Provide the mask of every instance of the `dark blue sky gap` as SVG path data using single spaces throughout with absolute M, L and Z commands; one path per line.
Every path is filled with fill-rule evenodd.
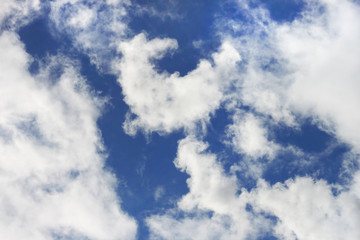
M 305 4 L 303 0 L 259 0 L 254 4 L 256 5 L 258 4 L 263 6 L 267 9 L 269 10 L 272 19 L 273 19 L 279 22 L 293 21 L 295 18 L 300 16 L 301 12 L 305 6 Z
M 174 18 L 168 17 L 161 18 L 161 17 L 148 14 L 131 16 L 130 27 L 135 33 L 139 33 L 145 31 L 150 39 L 157 37 L 164 38 L 172 38 L 177 40 L 179 47 L 172 55 L 168 55 L 158 61 L 157 64 L 160 70 L 165 70 L 171 73 L 178 71 L 181 76 L 196 68 L 198 63 L 201 58 L 209 58 L 211 54 L 219 48 L 220 40 L 213 35 L 215 30 L 212 24 L 216 13 L 219 8 L 219 1 L 203 0 L 197 1 L 187 0 L 175 2 L 175 7 L 168 1 L 156 0 L 154 1 L 137 1 L 143 6 L 148 7 L 152 7 L 166 13 L 174 15 Z M 200 49 L 194 47 L 193 42 L 199 40 L 204 41 Z

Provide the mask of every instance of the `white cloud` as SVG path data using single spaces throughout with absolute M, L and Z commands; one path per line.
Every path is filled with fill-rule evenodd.
M 315 180 L 309 177 L 298 177 L 293 180 L 289 179 L 284 183 L 278 183 L 272 186 L 261 178 L 257 185 L 249 192 L 238 185 L 236 177 L 225 173 L 223 167 L 216 159 L 216 155 L 206 152 L 207 145 L 190 136 L 180 141 L 175 165 L 189 175 L 187 182 L 190 191 L 179 200 L 177 208 L 169 210 L 161 215 L 153 215 L 146 219 L 153 239 L 256 239 L 266 233 L 272 234 L 280 239 L 297 239 L 301 240 L 322 239 L 358 239 L 360 235 L 358 227 L 360 220 L 359 172 L 355 174 L 355 181 L 350 185 L 344 188 L 336 185 L 331 185 L 322 180 Z M 277 220 L 266 218 L 267 214 L 274 216 Z M 339 195 L 334 195 L 332 191 L 337 191 Z M 251 206 L 252 210 L 247 210 L 247 206 Z
M 268 115 L 275 121 L 284 123 L 290 126 L 296 126 L 296 116 L 303 118 L 310 117 L 318 121 L 319 125 L 342 140 L 350 144 L 357 150 L 360 145 L 359 135 L 357 124 L 360 120 L 360 114 L 357 110 L 360 100 L 358 89 L 360 89 L 359 72 L 360 57 L 358 43 L 360 39 L 360 28 L 359 24 L 360 8 L 357 3 L 350 1 L 307 1 L 303 13 L 292 22 L 277 23 L 271 19 L 264 9 L 255 9 L 247 8 L 247 15 L 251 20 L 251 26 L 242 26 L 241 30 L 247 33 L 239 37 L 233 37 L 232 42 L 237 48 L 245 61 L 244 71 L 238 84 L 238 98 L 241 104 L 251 107 L 258 113 Z
M 235 177 L 228 177 L 223 171 L 221 164 L 217 163 L 216 159 L 216 155 L 205 152 L 207 145 L 190 137 L 182 140 L 179 143 L 178 155 L 174 162 L 176 167 L 187 173 L 192 177 L 187 180 L 187 182 L 190 192 L 184 196 L 178 204 L 179 204 L 180 209 L 189 210 L 197 207 L 201 209 L 212 210 L 218 213 L 227 214 L 232 211 L 229 209 L 236 205 L 236 193 L 238 189 L 237 182 Z
M 89 26 L 95 18 L 96 17 L 95 15 L 96 13 L 89 8 L 87 7 L 82 6 L 78 8 L 76 13 L 70 18 L 69 23 L 72 26 L 78 28 L 83 29 Z
M 247 65 L 241 79 L 238 83 L 239 88 L 238 99 L 240 103 L 253 109 L 258 114 L 269 116 L 278 123 L 296 127 L 295 116 L 300 120 L 309 116 L 318 122 L 319 126 L 335 136 L 340 140 L 350 144 L 355 152 L 359 151 L 360 143 L 358 123 L 360 118 L 358 107 L 360 103 L 359 92 L 360 87 L 359 72 L 360 57 L 358 43 L 360 39 L 359 15 L 360 9 L 359 5 L 352 1 L 308 1 L 305 11 L 295 21 L 287 23 L 276 23 L 269 18 L 262 10 L 254 10 L 253 16 L 255 30 L 248 35 L 233 39 L 233 45 L 237 47 Z M 339 195 L 333 196 L 331 185 L 322 180 L 315 180 L 309 177 L 290 179 L 283 184 L 279 183 L 271 186 L 263 180 L 250 194 L 249 202 L 257 207 L 256 211 L 265 211 L 276 216 L 279 220 L 274 230 L 279 238 L 288 239 L 358 239 L 360 232 L 357 227 L 360 219 L 359 211 L 358 172 L 353 170 L 354 183 L 344 187 Z M 250 122 L 256 125 L 256 119 Z M 244 192 L 239 198 L 245 197 Z M 348 164 L 346 158 L 343 164 Z M 250 135 L 247 140 L 252 141 Z
M 233 124 L 228 127 L 227 135 L 231 138 L 231 143 L 233 147 L 237 152 L 245 154 L 253 158 L 260 158 L 266 156 L 270 158 L 273 158 L 279 148 L 279 146 L 273 142 L 268 140 L 268 136 L 267 129 L 264 127 L 261 119 L 256 117 L 250 113 L 244 114 L 235 114 L 233 117 Z
M 194 124 L 200 121 L 208 121 L 209 115 L 215 111 L 219 106 L 223 96 L 223 92 L 228 84 L 235 77 L 236 67 L 236 63 L 240 61 L 240 57 L 235 49 L 229 43 L 225 42 L 221 47 L 219 52 L 213 54 L 213 66 L 208 60 L 201 60 L 196 69 L 181 77 L 177 72 L 172 74 L 165 72 L 157 73 L 153 60 L 161 58 L 169 51 L 177 49 L 177 41 L 170 39 L 159 39 L 147 40 L 144 34 L 139 34 L 129 41 L 120 43 L 118 50 L 123 54 L 122 60 L 114 63 L 115 68 L 119 70 L 120 76 L 118 80 L 122 87 L 125 102 L 130 106 L 131 113 L 136 115 L 134 119 L 128 118 L 124 126 L 127 133 L 134 135 L 140 128 L 146 132 L 156 131 L 168 133 L 181 128 L 190 129 L 194 127 Z
M 325 14 L 320 16 L 309 16 L 311 23 L 306 18 L 289 25 L 280 26 L 276 31 L 276 37 L 282 55 L 288 59 L 290 67 L 294 69 L 293 77 L 294 81 L 287 93 L 290 104 L 298 111 L 305 115 L 315 115 L 331 129 L 343 140 L 351 144 L 359 151 L 360 145 L 360 134 L 358 126 L 360 119 L 360 114 L 358 110 L 360 102 L 360 95 L 358 94 L 360 87 L 359 75 L 360 51 L 358 44 L 360 40 L 360 6 L 350 1 L 323 1 L 325 5 Z
M 158 216 L 154 216 L 146 220 L 150 230 L 150 239 L 168 239 L 181 240 L 186 239 L 209 240 L 222 240 L 229 239 L 227 240 L 236 239 L 231 234 L 228 228 L 229 221 L 226 217 L 216 216 L 210 218 L 207 216 L 202 216 L 190 217 L 182 219 L 176 219 L 176 216 L 169 215 Z
M 177 208 L 169 210 L 164 215 L 153 215 L 147 218 L 147 223 L 150 229 L 152 239 L 245 239 L 248 237 L 254 239 L 259 236 L 264 232 L 269 231 L 270 222 L 260 215 L 254 214 L 246 211 L 247 197 L 239 197 L 240 187 L 235 176 L 226 174 L 221 163 L 216 159 L 216 155 L 207 152 L 207 144 L 190 136 L 184 139 L 179 142 L 178 153 L 174 162 L 177 167 L 188 174 L 187 184 L 189 188 L 189 192 L 180 198 L 177 204 Z
M 65 65 L 64 74 L 51 85 L 47 69 L 42 69 L 38 76 L 32 77 L 28 71 L 30 57 L 26 53 L 16 34 L 4 31 L 0 36 L 0 44 L 2 51 L 0 58 L 1 71 L 0 76 L 0 156 L 0 192 L 0 239 L 57 239 L 57 236 L 64 237 L 99 239 L 134 239 L 136 235 L 137 223 L 120 209 L 120 201 L 115 191 L 116 181 L 114 176 L 103 169 L 105 155 L 101 153 L 103 148 L 99 131 L 96 124 L 102 102 L 90 93 L 86 85 L 75 69 L 62 58 L 57 56 L 56 61 Z
M 286 181 L 285 184 L 277 184 L 271 186 L 263 181 L 260 181 L 257 189 L 253 190 L 255 206 L 260 210 L 269 212 L 279 218 L 275 231 L 280 238 L 289 239 L 309 240 L 314 239 L 359 239 L 360 235 L 360 231 L 358 227 L 360 223 L 359 205 L 360 201 L 359 197 L 349 192 L 342 192 L 338 197 L 333 196 L 330 185 L 323 181 L 315 181 L 309 177 Z

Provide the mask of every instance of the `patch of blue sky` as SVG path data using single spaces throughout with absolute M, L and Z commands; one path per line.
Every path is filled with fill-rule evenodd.
M 147 12 L 140 14 L 136 12 L 130 15 L 129 27 L 135 33 L 146 32 L 149 38 L 172 38 L 177 40 L 179 48 L 174 53 L 166 55 L 164 58 L 156 61 L 156 65 L 160 72 L 165 70 L 171 73 L 175 72 L 179 72 L 181 76 L 196 68 L 198 63 L 201 58 L 209 58 L 211 54 L 217 50 L 220 44 L 220 39 L 214 33 L 214 20 L 219 8 L 219 1 L 210 1 L 206 0 L 196 1 L 192 1 L 188 0 L 175 2 L 171 1 L 138 1 L 142 8 L 154 8 L 158 15 Z
M 67 35 L 60 35 L 55 37 L 51 34 L 49 26 L 49 22 L 45 14 L 39 17 L 29 24 L 19 29 L 18 33 L 21 41 L 25 43 L 26 50 L 29 54 L 35 58 L 42 58 L 48 55 L 54 55 L 61 51 L 62 52 L 68 50 L 73 49 L 70 41 Z
M 293 179 L 296 177 L 303 177 L 308 176 L 314 179 L 322 179 L 331 184 L 340 183 L 348 183 L 348 179 L 343 179 L 341 173 L 342 165 L 349 148 L 345 145 L 339 145 L 327 152 L 317 155 L 311 155 L 305 154 L 301 156 L 297 156 L 290 152 L 285 152 L 278 154 L 276 158 L 268 164 L 263 176 L 269 183 L 274 184 L 278 182 L 284 182 L 288 179 Z
M 341 174 L 343 162 L 346 158 L 346 154 L 352 149 L 347 144 L 340 142 L 336 137 L 331 134 L 326 132 L 321 129 L 309 119 L 305 119 L 299 129 L 279 125 L 274 127 L 271 139 L 285 147 L 293 146 L 299 149 L 304 153 L 300 156 L 293 155 L 291 152 L 284 152 L 279 154 L 272 164 L 267 170 L 265 174 L 268 181 L 274 183 L 278 181 L 282 182 L 289 178 L 293 178 L 295 176 L 311 176 L 317 179 L 323 179 L 330 183 L 335 183 L 343 181 Z
M 269 10 L 270 15 L 273 20 L 280 22 L 289 22 L 294 20 L 295 18 L 300 16 L 303 9 L 306 3 L 302 0 L 253 0 L 255 1 L 250 1 L 256 6 L 263 6 L 267 9 Z
M 334 140 L 334 136 L 331 135 L 324 131 L 319 128 L 316 124 L 312 123 L 310 119 L 305 119 L 302 123 L 299 129 L 294 128 L 281 125 L 274 126 L 273 130 L 275 134 L 273 135 L 274 141 L 275 141 L 285 146 L 294 145 L 306 152 L 313 153 L 324 151 L 327 147 L 330 141 Z
M 62 54 L 65 56 L 76 56 L 79 54 L 76 50 L 72 45 L 70 39 L 65 35 L 61 35 L 53 36 L 50 29 L 48 20 L 46 15 L 44 14 L 29 24 L 19 29 L 18 33 L 20 37 L 20 39 L 25 45 L 26 52 L 32 56 L 31 62 L 29 66 L 29 72 L 34 75 L 38 74 L 41 65 L 46 66 L 47 65 L 46 61 L 48 57 L 54 56 L 58 54 Z M 63 72 L 63 67 L 61 63 L 57 63 L 50 66 L 49 72 L 50 82 L 55 83 L 59 78 Z

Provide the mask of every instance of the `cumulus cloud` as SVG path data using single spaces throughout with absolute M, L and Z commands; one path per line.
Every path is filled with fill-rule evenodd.
M 260 181 L 257 189 L 253 190 L 255 206 L 264 211 L 268 211 L 279 219 L 275 229 L 276 234 L 281 238 L 286 239 L 356 239 L 360 238 L 360 232 L 358 228 L 360 221 L 359 209 L 360 197 L 350 192 L 344 192 L 335 197 L 332 192 L 332 187 L 322 180 L 316 181 L 308 177 L 305 177 L 287 181 L 283 184 L 277 183 L 273 187 L 263 181 Z
M 271 185 L 263 179 L 259 180 L 257 186 L 248 191 L 242 187 L 235 176 L 225 172 L 223 167 L 214 154 L 207 152 L 207 144 L 192 137 L 188 137 L 179 142 L 179 147 L 175 165 L 189 175 L 187 182 L 190 191 L 177 202 L 177 208 L 171 209 L 164 214 L 150 216 L 147 221 L 153 239 L 256 239 L 269 233 L 281 239 L 358 239 L 360 232 L 357 226 L 360 220 L 359 209 L 359 174 L 355 173 L 355 181 L 347 188 L 336 185 L 332 185 L 323 180 L 315 180 L 309 177 L 300 177 Z
M 226 87 L 235 76 L 237 64 L 240 60 L 240 56 L 230 43 L 224 42 L 219 51 L 212 56 L 213 64 L 207 60 L 200 60 L 197 68 L 182 77 L 176 72 L 172 74 L 165 72 L 158 72 L 153 61 L 162 57 L 169 51 L 174 51 L 177 47 L 177 42 L 172 39 L 157 39 L 147 40 L 144 34 L 139 34 L 129 41 L 123 42 L 119 45 L 118 49 L 123 55 L 119 62 L 115 62 L 114 67 L 120 72 L 120 77 L 118 80 L 122 88 L 125 102 L 130 106 L 130 111 L 134 116 L 129 115 L 127 120 L 124 126 L 127 133 L 133 136 L 139 129 L 148 132 L 155 131 L 168 133 L 181 128 L 190 129 L 199 121 L 208 121 L 209 115 L 215 111 L 220 105 Z
M 269 119 L 263 119 L 259 116 L 255 116 L 253 113 L 238 111 L 232 116 L 233 120 L 232 124 L 228 124 L 226 132 L 227 138 L 226 142 L 236 153 L 240 154 L 241 158 L 240 162 L 236 162 L 230 167 L 231 171 L 235 173 L 237 172 L 247 179 L 257 179 L 261 177 L 271 162 L 276 158 L 278 153 L 286 150 L 284 147 L 268 139 L 269 137 L 268 129 L 264 124 L 265 121 L 269 121 Z
M 360 146 L 356 124 L 360 117 L 357 110 L 360 101 L 358 91 L 360 89 L 358 76 L 359 70 L 358 66 L 360 62 L 357 43 L 360 39 L 359 14 L 360 8 L 357 3 L 350 1 L 307 1 L 301 15 L 291 22 L 276 23 L 264 9 L 246 9 L 248 17 L 252 19 L 252 29 L 248 26 L 242 26 L 241 30 L 247 33 L 239 37 L 232 37 L 233 43 L 247 63 L 241 76 L 242 80 L 238 82 L 239 92 L 239 101 L 244 105 L 250 107 L 260 114 L 271 116 L 273 120 L 284 123 L 290 126 L 297 126 L 296 119 L 311 117 L 330 133 L 334 134 L 342 140 L 350 144 L 356 149 Z
M 207 144 L 191 136 L 179 141 L 177 157 L 174 162 L 176 167 L 188 174 L 187 184 L 189 188 L 189 192 L 183 196 L 177 203 L 177 208 L 169 210 L 163 215 L 156 215 L 150 216 L 147 220 L 153 239 L 245 239 L 249 237 L 255 238 L 259 236 L 269 228 L 270 224 L 263 216 L 250 213 L 246 210 L 247 198 L 239 198 L 240 187 L 235 176 L 225 173 L 222 164 L 218 162 L 216 155 L 207 151 Z
M 233 118 L 233 124 L 229 126 L 228 130 L 228 134 L 231 139 L 231 143 L 234 149 L 238 152 L 249 156 L 255 158 L 259 158 L 264 156 L 268 156 L 269 158 L 273 158 L 279 148 L 277 144 L 273 142 L 268 140 L 268 136 L 267 129 L 264 127 L 261 119 L 257 118 L 251 113 L 244 114 L 235 114 Z
M 252 8 L 248 6 L 246 1 L 241 1 L 239 9 L 250 19 L 248 25 L 237 24 L 233 36 L 224 35 L 227 41 L 231 41 L 243 58 L 243 70 L 239 75 L 237 83 L 237 92 L 226 97 L 232 101 L 228 106 L 236 113 L 239 106 L 249 108 L 260 119 L 266 119 L 267 125 L 262 126 L 264 134 L 249 134 L 245 137 L 244 127 L 252 125 L 261 126 L 258 120 L 252 119 L 247 125 L 246 117 L 239 118 L 235 113 L 234 123 L 230 125 L 228 133 L 235 151 L 246 153 L 256 136 L 266 136 L 266 126 L 273 125 L 293 127 L 297 129 L 303 123 L 303 119 L 311 119 L 317 126 L 342 142 L 349 144 L 354 152 L 358 152 L 359 144 L 357 125 L 359 115 L 357 109 L 360 102 L 358 91 L 359 87 L 359 70 L 356 66 L 360 63 L 357 43 L 360 39 L 357 25 L 359 21 L 359 5 L 352 1 L 307 1 L 302 11 L 294 21 L 280 23 L 272 20 L 269 13 L 263 8 Z M 255 138 L 264 140 L 262 151 L 251 164 L 240 164 L 232 167 L 236 172 L 240 168 L 246 168 L 260 176 L 263 168 L 256 159 L 262 156 L 275 156 L 274 153 L 296 149 L 283 148 L 277 143 L 268 145 L 264 138 Z M 346 157 L 343 162 L 344 169 L 348 163 Z M 227 24 L 234 25 L 234 20 L 230 20 Z M 265 153 L 267 149 L 278 150 Z M 276 148 L 265 147 L 271 145 Z
M 360 63 L 360 49 L 357 44 L 360 39 L 360 5 L 351 1 L 322 1 L 325 7 L 325 13 L 320 16 L 308 16 L 295 22 L 291 25 L 285 25 L 277 28 L 276 35 L 281 52 L 289 61 L 290 66 L 294 69 L 293 77 L 294 81 L 287 93 L 290 104 L 298 111 L 305 115 L 315 115 L 333 131 L 341 139 L 351 144 L 358 150 L 360 146 L 360 134 L 357 125 L 360 120 L 360 115 L 358 109 L 360 101 L 360 96 L 358 92 L 360 85 L 359 77 L 360 71 L 358 67 Z
M 237 37 L 224 36 L 237 50 L 244 60 L 243 69 L 237 76 L 237 92 L 222 97 L 228 102 L 228 110 L 235 112 L 232 124 L 228 126 L 228 136 L 235 151 L 253 159 L 252 165 L 260 167 L 252 175 L 261 178 L 256 186 L 248 191 L 243 189 L 235 175 L 227 173 L 214 154 L 206 152 L 207 145 L 191 136 L 180 141 L 175 165 L 190 175 L 187 181 L 189 192 L 180 198 L 176 208 L 162 215 L 155 215 L 148 218 L 147 222 L 154 239 L 201 239 L 197 232 L 202 233 L 204 226 L 211 226 L 205 235 L 207 239 L 245 239 L 250 236 L 255 238 L 265 231 L 281 239 L 358 239 L 360 232 L 357 227 L 360 221 L 359 208 L 359 171 L 351 171 L 352 179 L 344 184 L 328 184 L 325 180 L 308 177 L 295 177 L 284 182 L 272 185 L 262 178 L 262 165 L 258 164 L 261 157 L 275 158 L 278 151 L 284 150 L 279 144 L 268 140 L 268 130 L 262 120 L 270 121 L 270 124 L 284 124 L 296 128 L 302 124 L 302 119 L 310 117 L 323 129 L 340 140 L 352 145 L 355 157 L 359 147 L 359 134 L 357 124 L 359 116 L 357 109 L 360 102 L 358 91 L 359 87 L 359 48 L 357 43 L 360 39 L 359 28 L 359 5 L 351 1 L 308 1 L 302 14 L 292 22 L 278 23 L 272 20 L 264 9 L 253 9 L 242 6 L 249 13 L 247 17 L 252 18 L 253 30 L 240 25 L 236 26 L 247 33 Z M 238 114 L 238 106 L 245 106 L 251 109 L 253 113 Z M 236 164 L 231 168 L 243 175 L 246 165 Z M 349 155 L 344 155 L 344 169 Z M 275 217 L 271 222 L 269 216 Z
M 47 68 L 42 68 L 38 76 L 32 76 L 28 71 L 30 57 L 25 53 L 24 48 L 15 33 L 5 31 L 0 34 L 0 44 L 2 51 L 0 58 L 1 71 L 0 76 L 0 111 L 1 115 L 0 126 L 0 188 L 2 193 L 0 199 L 0 221 L 1 229 L 0 238 L 5 239 L 56 239 L 60 238 L 121 239 L 134 239 L 136 235 L 137 223 L 120 209 L 120 200 L 115 192 L 116 180 L 112 174 L 103 169 L 105 156 L 102 152 L 103 147 L 100 134 L 96 124 L 102 102 L 89 92 L 84 80 L 78 73 L 73 63 L 69 64 L 59 56 L 56 61 L 64 64 L 64 71 L 60 78 L 51 80 Z
M 177 158 L 175 160 L 175 166 L 189 174 L 192 177 L 187 180 L 190 192 L 184 196 L 179 203 L 179 207 L 182 209 L 186 209 L 190 210 L 196 207 L 206 209 L 210 209 L 220 213 L 228 213 L 231 205 L 235 204 L 234 197 L 238 188 L 235 177 L 227 177 L 223 171 L 222 167 L 216 160 L 216 155 L 204 152 L 208 146 L 204 143 L 189 137 L 180 141 Z

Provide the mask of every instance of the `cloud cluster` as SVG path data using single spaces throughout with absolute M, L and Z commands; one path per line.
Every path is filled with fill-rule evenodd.
M 0 116 L 0 192 L 0 239 L 62 239 L 66 238 L 77 239 L 132 239 L 136 238 L 137 222 L 120 209 L 120 200 L 115 191 L 117 182 L 115 176 L 104 169 L 105 154 L 100 134 L 96 122 L 101 112 L 103 101 L 89 91 L 84 79 L 80 76 L 76 63 L 61 56 L 49 57 L 47 63 L 41 66 L 38 74 L 32 76 L 28 71 L 31 58 L 26 52 L 16 33 L 3 30 L 0 34 L 0 47 L 2 51 L 0 58 Z M 13 10 L 7 14 L 20 19 L 22 13 L 17 12 L 26 2 L 19 2 L 20 5 L 8 5 Z M 59 77 L 51 73 L 52 62 L 62 65 L 62 72 Z
M 360 9 L 359 5 L 350 1 L 324 1 L 326 14 L 319 17 L 312 17 L 310 25 L 305 17 L 291 26 L 285 25 L 277 28 L 276 35 L 281 52 L 289 61 L 290 66 L 294 69 L 293 82 L 287 93 L 290 104 L 300 113 L 306 115 L 314 115 L 330 129 L 341 139 L 349 143 L 358 151 L 360 146 L 360 139 L 357 124 L 360 120 L 360 115 L 357 109 L 360 102 L 358 91 L 360 87 L 359 75 L 360 71 L 357 66 L 360 62 L 360 48 L 356 45 L 360 38 Z
M 237 74 L 237 92 L 223 97 L 228 103 L 228 110 L 234 112 L 233 123 L 228 128 L 228 135 L 235 151 L 250 157 L 254 160 L 246 162 L 247 168 L 266 167 L 258 163 L 262 157 L 276 158 L 278 152 L 282 150 L 280 145 L 269 140 L 266 126 L 280 124 L 295 128 L 302 124 L 302 119 L 310 118 L 325 131 L 350 145 L 357 158 L 360 144 L 358 128 L 359 116 L 357 109 L 360 103 L 359 94 L 359 50 L 360 32 L 359 5 L 351 1 L 327 1 L 307 1 L 301 15 L 291 22 L 275 22 L 264 9 L 254 9 L 241 2 L 241 9 L 248 11 L 246 16 L 252 19 L 252 27 L 236 25 L 233 20 L 228 22 L 238 29 L 242 28 L 240 36 L 230 36 L 224 33 L 224 38 L 236 48 L 244 62 L 243 71 Z M 147 219 L 153 239 L 203 239 L 196 232 L 201 233 L 206 226 L 212 226 L 207 232 L 206 239 L 236 239 L 257 238 L 266 232 L 281 239 L 358 239 L 360 232 L 357 228 L 360 217 L 359 212 L 358 171 L 353 174 L 353 180 L 346 186 L 332 185 L 323 180 L 310 177 L 297 177 L 272 186 L 264 179 L 258 180 L 258 185 L 249 191 L 240 186 L 235 174 L 225 173 L 224 167 L 213 154 L 204 152 L 207 145 L 201 141 L 189 137 L 180 141 L 175 166 L 189 174 L 188 184 L 189 192 L 180 199 L 177 207 L 162 215 L 155 215 Z M 251 113 L 239 114 L 239 106 L 249 108 Z M 266 119 L 269 123 L 265 126 L 261 119 Z M 262 169 L 258 169 L 258 177 L 262 176 Z M 240 169 L 246 165 L 233 165 Z
M 254 10 L 253 16 L 254 30 L 250 33 L 240 37 L 232 37 L 233 41 L 242 56 L 248 63 L 242 76 L 244 81 L 239 82 L 240 102 L 250 107 L 259 114 L 264 114 L 272 117 L 274 121 L 284 123 L 290 126 L 294 125 L 294 119 L 299 116 L 302 118 L 311 117 L 330 133 L 336 134 L 341 140 L 349 143 L 355 148 L 359 148 L 359 142 L 356 124 L 359 120 L 357 108 L 360 101 L 357 91 L 360 87 L 358 78 L 359 72 L 358 64 L 360 61 L 357 43 L 360 38 L 359 23 L 359 5 L 351 1 L 307 1 L 301 15 L 292 22 L 279 23 L 275 22 L 262 10 Z
M 211 56 L 213 63 L 207 60 L 201 60 L 196 68 L 184 76 L 179 76 L 179 73 L 158 72 L 153 61 L 160 58 L 169 51 L 177 49 L 177 42 L 172 39 L 157 39 L 147 40 L 144 34 L 139 34 L 129 41 L 125 41 L 119 44 L 118 51 L 122 53 L 122 57 L 120 61 L 115 61 L 114 66 L 119 72 L 120 76 L 118 80 L 122 88 L 125 102 L 130 106 L 130 110 L 135 116 L 129 114 L 124 126 L 127 133 L 133 135 L 139 130 L 146 132 L 150 132 L 155 131 L 167 133 L 183 128 L 189 130 L 193 129 L 195 124 L 201 121 L 208 121 L 210 115 L 219 107 L 223 97 L 223 93 L 236 75 L 237 63 L 241 59 L 236 50 L 229 43 L 224 42 L 219 51 Z
M 350 186 L 350 190 L 343 190 L 338 186 L 329 184 L 322 180 L 315 180 L 310 177 L 299 177 L 288 180 L 284 183 L 278 183 L 272 186 L 263 179 L 259 179 L 257 185 L 249 191 L 241 187 L 238 183 L 235 175 L 225 173 L 222 164 L 218 162 L 216 155 L 206 152 L 207 144 L 193 138 L 189 137 L 180 141 L 175 166 L 190 175 L 187 182 L 190 191 L 179 200 L 177 208 L 168 210 L 165 214 L 152 216 L 147 219 L 147 223 L 151 231 L 151 239 L 256 239 L 270 234 L 281 239 L 343 239 L 359 239 L 360 232 L 357 227 L 360 222 L 359 208 L 360 198 L 358 188 L 358 172 L 355 176 L 356 181 Z M 335 196 L 334 192 L 339 192 Z
M 360 232 L 357 227 L 360 222 L 359 209 L 360 197 L 352 192 L 344 192 L 335 197 L 332 192 L 332 187 L 323 180 L 316 181 L 307 177 L 287 180 L 284 184 L 277 183 L 273 187 L 263 181 L 259 181 L 258 187 L 252 193 L 252 197 L 256 207 L 262 210 L 270 213 L 278 218 L 278 222 L 274 228 L 276 235 L 283 239 L 355 239 L 360 238 Z M 357 189 L 358 186 L 351 186 Z
M 248 214 L 245 210 L 245 202 L 239 199 L 237 194 L 239 187 L 235 176 L 229 176 L 225 173 L 221 164 L 217 162 L 216 155 L 206 152 L 208 146 L 203 142 L 198 140 L 191 135 L 179 142 L 177 157 L 174 162 L 179 169 L 185 172 L 190 176 L 187 181 L 189 192 L 180 199 L 178 203 L 178 209 L 169 210 L 165 215 L 155 215 L 148 218 L 147 223 L 150 228 L 153 239 L 243 239 L 250 234 L 250 221 Z M 177 211 L 184 211 L 185 217 L 177 216 Z
M 59 0 L 48 3 L 54 33 L 64 34 L 100 68 L 106 68 L 116 75 L 129 111 L 124 126 L 125 132 L 132 136 L 138 132 L 167 134 L 179 130 L 185 130 L 186 137 L 179 142 L 175 166 L 189 175 L 187 182 L 189 192 L 180 198 L 174 208 L 149 216 L 146 220 L 152 239 L 256 239 L 268 234 L 283 239 L 359 239 L 360 209 L 360 173 L 353 170 L 349 186 L 331 184 L 311 176 L 299 177 L 272 185 L 263 177 L 263 159 L 274 160 L 283 149 L 281 145 L 270 139 L 271 130 L 266 127 L 281 124 L 295 129 L 308 117 L 330 134 L 351 147 L 353 156 L 357 157 L 360 150 L 359 113 L 360 67 L 360 7 L 356 2 L 348 0 L 308 0 L 299 16 L 290 22 L 275 22 L 262 7 L 254 7 L 246 1 L 239 1 L 239 11 L 243 11 L 250 24 L 246 25 L 231 20 L 232 34 L 220 32 L 224 42 L 209 59 L 201 59 L 196 68 L 185 75 L 158 70 L 157 61 L 178 48 L 176 39 L 162 38 L 147 39 L 145 32 L 130 38 L 126 22 L 128 1 L 95 1 Z M 0 146 L 0 226 L 2 239 L 56 239 L 60 238 L 93 239 L 136 239 L 137 223 L 120 208 L 120 199 L 116 192 L 116 177 L 104 169 L 104 148 L 96 122 L 101 113 L 102 100 L 89 91 L 74 62 L 60 56 L 49 57 L 49 64 L 41 66 L 38 74 L 32 76 L 28 70 L 31 57 L 27 55 L 16 33 L 3 30 L 0 35 L 1 54 L 0 59 Z M 205 128 L 213 113 L 223 105 L 233 118 L 225 134 L 233 150 L 242 156 L 242 162 L 233 164 L 227 172 L 217 155 L 207 150 L 208 145 L 195 130 L 200 123 Z M 0 12 L 0 23 L 12 26 L 31 19 L 33 12 L 40 9 L 40 2 L 27 0 L 22 2 L 6 1 Z M 245 172 L 258 179 L 257 185 L 251 189 L 244 189 L 238 175 Z M 51 61 L 61 63 L 63 71 L 58 78 L 50 74 Z M 160 201 L 165 192 L 161 185 L 154 194 L 155 201 Z
M 249 113 L 242 114 L 241 113 L 233 115 L 233 123 L 228 128 L 227 133 L 231 139 L 232 148 L 239 153 L 245 154 L 255 159 L 267 156 L 270 158 L 274 158 L 279 147 L 277 144 L 269 140 L 268 141 L 268 136 L 267 129 L 263 127 L 263 120 L 259 118 L 256 118 L 253 114 Z

